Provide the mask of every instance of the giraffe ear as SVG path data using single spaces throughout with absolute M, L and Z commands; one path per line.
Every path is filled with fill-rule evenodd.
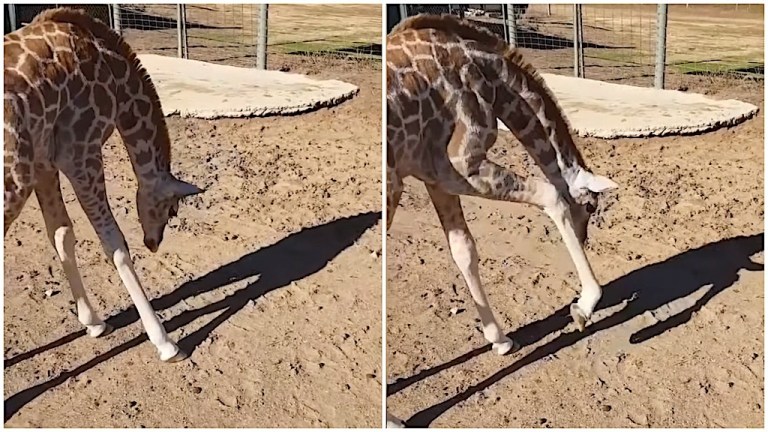
M 617 184 L 608 178 L 603 176 L 594 174 L 583 169 L 578 175 L 576 180 L 578 188 L 585 188 L 596 193 L 600 193 L 618 188 L 618 184 Z
M 194 185 L 172 177 L 168 182 L 164 183 L 162 194 L 168 198 L 172 197 L 179 199 L 204 192 L 204 190 Z

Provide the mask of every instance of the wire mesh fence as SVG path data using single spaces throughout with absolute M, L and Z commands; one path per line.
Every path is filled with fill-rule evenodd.
M 690 5 L 670 5 L 667 44 L 667 72 L 674 74 L 697 75 L 723 75 L 762 79 L 764 75 L 764 4 L 739 4 L 722 5 L 692 4 Z
M 605 4 L 573 5 L 556 4 L 500 5 L 398 5 L 388 15 L 388 29 L 392 29 L 396 20 L 422 13 L 442 14 L 449 13 L 460 16 L 495 33 L 522 51 L 528 60 L 543 72 L 580 76 L 587 78 L 646 86 L 654 85 L 659 30 L 658 25 L 658 6 L 653 4 Z M 664 69 L 667 88 L 685 87 L 686 82 L 701 76 L 718 77 L 730 79 L 764 79 L 763 5 L 686 5 L 668 5 Z
M 56 4 L 38 5 L 4 5 L 6 33 L 27 23 L 45 9 L 61 6 L 80 8 L 118 30 L 137 52 L 184 57 L 196 60 L 255 68 L 259 56 L 260 4 L 223 4 L 105 4 L 61 5 Z M 267 35 L 265 52 L 267 69 L 283 69 L 308 58 L 346 61 L 381 60 L 381 5 L 329 4 L 268 5 L 266 25 Z
M 137 51 L 166 55 L 182 54 L 191 59 L 249 67 L 256 67 L 258 55 L 261 4 L 205 4 L 167 5 L 121 4 L 117 6 L 122 34 Z M 269 5 L 267 14 L 266 63 L 269 69 L 286 68 L 292 57 L 317 57 L 355 60 L 381 57 L 380 27 L 381 23 L 380 7 L 373 5 L 314 5 Z M 349 25 L 351 16 L 355 25 Z
M 113 13 L 114 26 L 135 50 L 139 52 L 163 55 L 178 55 L 178 30 L 179 24 L 177 6 L 172 4 L 145 5 L 139 4 L 122 4 L 114 6 Z
M 295 4 L 293 5 L 269 5 L 269 40 L 268 45 L 270 54 L 297 55 L 312 55 L 360 58 L 381 57 L 381 9 L 380 5 L 352 4 L 342 4 L 327 5 L 317 4 Z

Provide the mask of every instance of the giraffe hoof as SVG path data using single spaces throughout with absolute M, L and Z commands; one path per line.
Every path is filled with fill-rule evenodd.
M 157 346 L 160 355 L 160 359 L 164 362 L 169 363 L 173 363 L 181 361 L 187 358 L 188 354 L 179 348 L 175 343 L 169 341 Z
M 492 346 L 493 351 L 498 355 L 504 355 L 518 351 L 521 347 L 516 342 L 509 338 L 505 337 L 502 342 L 493 343 Z
M 162 355 L 160 359 L 164 362 L 169 363 L 174 363 L 182 361 L 188 358 L 189 356 L 186 352 L 179 349 L 178 350 L 175 355 L 173 355 L 165 359 Z
M 89 336 L 94 338 L 98 338 L 106 336 L 110 334 L 114 331 L 114 327 L 107 323 L 103 323 L 98 325 L 87 326 L 87 332 Z
M 588 320 L 585 314 L 581 310 L 578 305 L 574 303 L 570 307 L 570 311 L 571 315 L 579 330 L 579 331 L 583 332 L 585 330 L 587 321 Z

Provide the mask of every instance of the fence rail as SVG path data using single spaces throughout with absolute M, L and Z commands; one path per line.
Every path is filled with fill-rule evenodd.
M 460 16 L 492 31 L 523 52 L 529 60 L 542 71 L 645 86 L 674 87 L 689 78 L 701 76 L 758 79 L 764 79 L 763 30 L 763 4 L 698 5 L 609 4 L 570 5 L 560 4 L 468 5 L 462 4 L 440 5 L 424 5 L 410 4 L 393 6 L 388 10 L 389 30 L 401 18 L 422 13 L 448 13 Z

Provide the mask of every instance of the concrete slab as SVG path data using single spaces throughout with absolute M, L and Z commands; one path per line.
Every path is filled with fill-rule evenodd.
M 316 80 L 299 74 L 234 67 L 172 57 L 146 54 L 138 57 L 149 73 L 157 89 L 166 116 L 175 115 L 209 119 L 225 117 L 241 117 L 295 114 L 336 105 L 356 95 L 359 89 L 351 84 L 335 80 Z
M 759 111 L 757 106 L 735 100 L 715 100 L 700 94 L 623 85 L 593 80 L 549 74 L 542 74 L 547 84 L 557 98 L 575 132 L 582 136 L 605 138 L 640 137 L 698 133 L 738 124 L 755 115 Z M 500 123 L 500 129 L 508 130 Z

